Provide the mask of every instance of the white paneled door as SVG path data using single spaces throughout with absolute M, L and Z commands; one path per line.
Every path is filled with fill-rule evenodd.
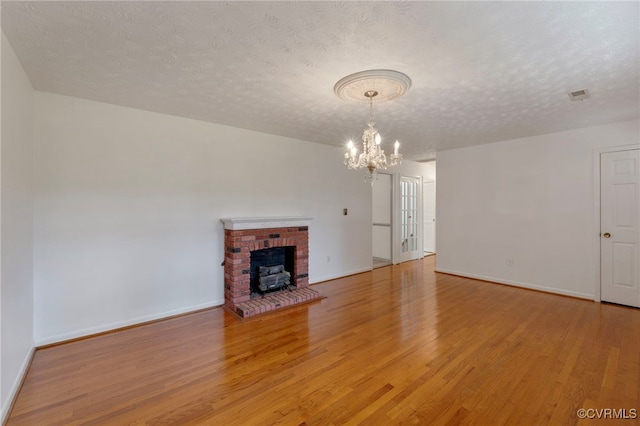
M 601 300 L 631 306 L 640 307 L 640 249 L 640 149 L 616 152 L 602 153 L 600 158 L 601 176 Z
M 417 259 L 422 257 L 420 251 L 421 249 L 419 228 L 421 212 L 421 196 L 420 179 L 412 177 L 408 177 L 402 176 L 400 180 L 400 245 L 399 262 Z

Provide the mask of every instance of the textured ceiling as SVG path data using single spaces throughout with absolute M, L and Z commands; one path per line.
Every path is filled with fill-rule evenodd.
M 631 119 L 639 117 L 640 3 L 634 2 L 123 2 L 2 2 L 2 27 L 36 89 L 334 145 L 342 145 L 348 138 L 359 139 L 368 119 L 367 105 L 343 102 L 333 94 L 334 83 L 348 74 L 369 69 L 396 69 L 412 78 L 412 88 L 401 98 L 374 106 L 374 117 L 384 139 L 401 141 L 405 158 L 421 160 L 435 157 L 435 151 Z M 588 88 L 592 98 L 582 102 L 570 102 L 566 92 Z

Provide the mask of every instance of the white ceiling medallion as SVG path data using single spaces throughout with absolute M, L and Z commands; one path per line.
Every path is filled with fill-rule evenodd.
M 379 70 L 369 70 L 355 73 L 347 76 L 338 81 L 334 87 L 334 93 L 341 99 L 347 101 L 354 101 L 369 102 L 371 99 L 364 94 L 369 91 L 375 91 L 379 94 L 376 97 L 376 102 L 388 101 L 401 96 L 411 87 L 411 79 L 406 75 L 398 71 L 381 69 Z
M 402 73 L 390 70 L 371 70 L 355 73 L 343 78 L 335 84 L 334 91 L 337 96 L 346 101 L 369 101 L 369 118 L 368 127 L 364 130 L 362 138 L 362 153 L 358 154 L 358 150 L 351 139 L 346 146 L 347 150 L 344 155 L 344 163 L 350 169 L 364 169 L 366 178 L 372 185 L 377 176 L 378 169 L 383 170 L 401 163 L 402 155 L 398 153 L 399 141 L 395 141 L 393 153 L 388 162 L 382 146 L 382 137 L 374 127 L 373 114 L 373 100 L 380 101 L 385 101 L 397 98 L 405 93 L 411 85 L 411 81 L 409 77 Z

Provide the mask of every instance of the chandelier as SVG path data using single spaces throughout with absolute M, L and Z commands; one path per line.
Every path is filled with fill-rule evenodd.
M 365 97 L 369 98 L 369 117 L 368 128 L 364 130 L 362 138 L 363 144 L 363 152 L 358 155 L 357 149 L 350 139 L 347 146 L 347 151 L 344 155 L 344 163 L 350 169 L 367 169 L 366 179 L 372 183 L 377 177 L 377 170 L 381 169 L 384 170 L 390 166 L 394 166 L 400 164 L 402 160 L 402 155 L 398 153 L 399 145 L 399 141 L 396 140 L 394 146 L 394 153 L 390 155 L 389 163 L 385 154 L 381 146 L 381 135 L 374 127 L 373 114 L 372 110 L 373 106 L 373 98 L 379 94 L 374 90 L 369 90 L 364 93 Z
M 350 169 L 365 169 L 365 179 L 373 184 L 377 177 L 378 170 L 385 170 L 389 167 L 401 164 L 402 156 L 399 152 L 399 141 L 395 141 L 393 154 L 387 156 L 381 146 L 382 140 L 381 135 L 375 127 L 375 123 L 373 119 L 373 99 L 384 101 L 394 99 L 404 94 L 411 84 L 411 80 L 404 74 L 390 70 L 371 70 L 355 73 L 343 78 L 334 87 L 334 91 L 341 99 L 349 101 L 369 101 L 369 122 L 362 135 L 362 152 L 358 153 L 358 149 L 351 139 L 347 145 L 347 150 L 344 155 L 344 164 Z

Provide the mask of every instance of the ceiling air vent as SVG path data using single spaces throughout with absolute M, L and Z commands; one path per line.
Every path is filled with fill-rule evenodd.
M 571 101 L 581 101 L 589 98 L 591 96 L 590 95 L 587 89 L 580 89 L 582 90 L 572 91 L 574 92 L 569 92 L 568 95 Z

